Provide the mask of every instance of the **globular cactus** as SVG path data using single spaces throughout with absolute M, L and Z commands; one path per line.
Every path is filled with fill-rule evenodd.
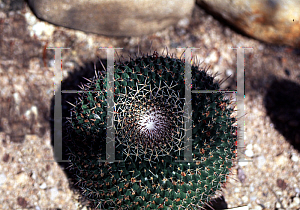
M 82 87 L 82 90 L 99 91 L 81 93 L 78 102 L 73 107 L 68 130 L 64 135 L 64 140 L 69 150 L 70 169 L 74 171 L 74 179 L 82 190 L 82 194 L 95 206 L 100 209 L 197 209 L 203 207 L 221 188 L 228 176 L 233 165 L 233 161 L 236 156 L 236 127 L 232 126 L 236 119 L 231 116 L 233 108 L 229 106 L 232 102 L 222 93 L 192 93 L 192 154 L 193 162 L 176 162 L 184 159 L 184 140 L 186 133 L 184 125 L 185 85 L 184 81 L 185 65 L 184 60 L 171 57 L 155 55 L 144 55 L 123 63 L 115 63 L 114 70 L 114 101 L 115 159 L 124 162 L 101 162 L 97 160 L 106 160 L 106 152 L 107 82 L 106 71 L 100 71 Z M 214 81 L 213 77 L 208 75 L 206 70 L 201 68 L 197 65 L 192 65 L 192 90 L 216 90 L 220 88 L 219 83 Z

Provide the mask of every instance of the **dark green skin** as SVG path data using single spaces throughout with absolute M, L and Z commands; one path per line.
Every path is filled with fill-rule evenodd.
M 76 175 L 75 181 L 81 187 L 83 196 L 90 200 L 94 207 L 105 209 L 173 209 L 195 209 L 203 207 L 220 188 L 225 183 L 236 156 L 236 128 L 231 125 L 237 120 L 231 117 L 233 110 L 227 107 L 231 102 L 221 93 L 192 93 L 193 120 L 192 143 L 193 147 L 192 156 L 195 162 L 174 162 L 184 159 L 183 147 L 184 137 L 182 112 L 184 103 L 184 61 L 166 56 L 144 56 L 121 64 L 115 64 L 115 95 L 116 111 L 115 116 L 116 138 L 116 160 L 124 160 L 124 162 L 106 163 L 98 162 L 99 159 L 105 160 L 106 136 L 106 81 L 105 74 L 98 73 L 98 77 L 93 78 L 91 83 L 86 84 L 84 90 L 99 90 L 99 93 L 82 93 L 80 97 L 81 101 L 72 110 L 73 114 L 72 121 L 64 135 L 64 139 L 69 151 L 70 168 Z M 139 135 L 138 122 L 142 107 L 150 111 L 153 107 L 160 110 L 159 115 L 163 122 L 161 128 L 154 132 L 154 136 L 150 137 L 145 134 Z M 219 90 L 219 84 L 204 70 L 192 65 L 192 90 Z M 155 90 L 149 101 L 137 97 L 131 98 L 129 93 L 136 93 L 136 83 L 145 89 L 137 94 L 150 96 L 149 91 L 158 87 L 164 88 L 169 90 L 168 86 L 172 86 L 171 93 L 176 93 L 177 96 L 166 97 L 168 92 L 161 93 L 164 97 L 153 98 Z M 128 156 L 126 151 L 127 145 L 137 145 L 141 152 L 146 150 L 147 154 L 135 155 L 131 149 Z M 129 105 L 122 105 L 117 102 L 122 99 L 127 101 Z M 155 156 L 155 151 L 161 152 L 161 156 Z M 125 86 L 127 95 L 120 97 L 120 93 L 125 94 Z M 128 114 L 121 114 L 123 109 Z M 175 101 L 178 106 L 174 105 Z

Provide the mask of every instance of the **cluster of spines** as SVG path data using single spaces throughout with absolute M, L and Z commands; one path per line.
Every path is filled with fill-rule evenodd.
M 180 206 L 185 207 L 200 206 L 209 199 L 214 192 L 220 189 L 220 185 L 226 181 L 226 177 L 232 165 L 230 161 L 234 158 L 235 138 L 231 133 L 235 131 L 232 125 L 234 120 L 229 116 L 232 110 L 226 108 L 228 101 L 224 100 L 222 95 L 195 94 L 193 98 L 193 107 L 198 107 L 202 112 L 194 112 L 193 119 L 193 150 L 194 162 L 186 164 L 174 162 L 183 156 L 165 157 L 157 160 L 150 170 L 148 164 L 141 161 L 127 160 L 126 167 L 121 163 L 107 164 L 97 162 L 97 158 L 103 160 L 105 156 L 104 150 L 91 152 L 90 154 L 81 154 L 79 144 L 87 146 L 87 143 L 79 143 L 83 139 L 77 139 L 78 147 L 70 149 L 71 154 L 70 158 L 73 163 L 73 169 L 77 170 L 78 182 L 83 190 L 83 194 L 93 200 L 101 207 L 110 206 L 119 206 L 138 209 L 142 207 L 149 208 L 162 208 Z M 131 92 L 135 83 L 149 81 L 148 85 L 153 84 L 159 85 L 162 80 L 171 86 L 171 81 L 162 79 L 167 78 L 175 81 L 179 79 L 183 80 L 184 65 L 179 59 L 147 56 L 116 67 L 115 78 L 115 96 L 126 92 L 126 86 Z M 81 100 L 74 110 L 75 116 L 73 127 L 80 136 L 90 136 L 83 141 L 98 144 L 94 142 L 99 140 L 99 135 L 105 134 L 106 118 L 105 110 L 107 105 L 105 100 L 106 94 L 105 90 L 106 80 L 104 73 L 100 77 L 94 78 L 93 83 L 87 84 L 83 89 L 88 90 L 98 90 L 98 94 L 87 93 L 82 95 Z M 219 85 L 213 82 L 213 78 L 193 66 L 193 88 L 197 90 L 212 89 L 218 89 Z M 179 91 L 183 89 L 183 84 L 178 83 L 175 90 Z M 99 150 L 105 145 L 104 138 L 101 139 Z M 199 140 L 200 136 L 205 138 Z
M 149 85 L 145 85 L 137 90 L 132 90 L 129 94 L 125 94 L 119 97 L 116 106 L 116 118 L 117 124 L 116 128 L 117 138 L 118 142 L 123 146 L 121 150 L 126 153 L 125 160 L 128 157 L 135 157 L 149 161 L 151 167 L 151 162 L 158 158 L 158 156 L 170 156 L 175 153 L 169 150 L 173 150 L 176 151 L 182 147 L 182 143 L 174 141 L 174 139 L 182 138 L 183 131 L 179 129 L 183 126 L 182 110 L 183 102 L 170 87 L 166 86 L 162 87 L 161 86 L 153 88 Z M 173 99 L 168 98 L 166 94 L 171 95 Z M 130 101 L 129 105 L 123 102 Z M 122 118 L 122 123 L 117 122 Z

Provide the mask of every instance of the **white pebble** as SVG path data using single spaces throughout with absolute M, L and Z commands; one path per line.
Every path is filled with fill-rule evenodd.
M 255 144 L 254 143 L 253 148 L 256 152 L 257 153 L 261 153 L 261 147 L 257 144 Z
M 45 24 L 44 22 L 41 22 L 34 24 L 32 28 L 32 29 L 37 36 L 41 36 L 43 32 L 45 29 Z
M 34 180 L 36 180 L 36 176 L 37 177 L 35 172 L 32 172 L 31 178 Z
M 242 167 L 248 165 L 249 162 L 247 161 L 240 161 L 239 160 L 238 165 Z
M 258 168 L 262 168 L 266 161 L 265 157 L 262 155 L 258 157 L 257 160 L 258 164 L 257 165 Z
M 0 174 L 0 186 L 5 183 L 6 179 L 7 179 L 5 174 Z
M 39 22 L 35 24 L 32 27 L 32 31 L 39 37 L 40 37 L 44 34 L 48 36 L 51 36 L 55 29 L 54 26 L 53 26 L 49 24 L 46 25 L 44 22 Z
M 178 26 L 183 27 L 184 27 L 188 26 L 190 21 L 189 22 L 189 18 L 184 18 L 180 20 L 179 19 Z
M 232 76 L 233 76 L 233 70 L 231 69 L 227 69 L 226 71 L 226 75 L 227 77 Z
M 246 156 L 249 157 L 253 157 L 254 155 L 253 151 L 251 150 L 246 150 L 245 153 Z
M 21 99 L 18 92 L 15 92 L 13 95 L 15 103 L 18 105 L 21 101 Z
M 244 196 L 240 199 L 242 199 L 243 203 L 247 203 L 249 199 L 248 198 L 247 196 Z
M 300 203 L 300 198 L 299 197 L 295 197 L 293 200 L 293 203 L 297 205 L 298 207 Z
M 205 60 L 205 63 L 209 64 L 207 63 L 209 63 L 218 61 L 219 57 L 218 59 L 218 54 L 216 50 L 213 50 L 207 57 Z
M 23 185 L 29 181 L 29 176 L 28 178 L 27 174 L 23 173 L 19 173 L 21 174 L 16 175 L 15 180 L 18 185 Z
M 277 201 L 275 206 L 278 210 L 279 209 L 281 208 L 281 204 L 278 202 Z
M 46 183 L 45 182 L 41 185 L 40 186 L 41 189 L 46 189 L 47 187 Z
M 32 106 L 31 108 L 31 112 L 35 115 L 34 116 L 36 120 L 38 116 L 38 110 L 36 106 Z
M 291 160 L 294 162 L 298 162 L 299 158 L 296 154 L 292 154 Z
M 38 110 L 36 106 L 32 106 L 31 109 L 27 110 L 24 115 L 27 119 L 30 119 L 31 112 L 36 120 L 38 116 Z
M 49 67 L 55 67 L 55 61 L 56 60 L 53 59 L 49 60 Z
M 33 25 L 37 22 L 37 18 L 29 12 L 28 12 L 24 15 L 26 20 L 29 25 Z
M 258 205 L 253 209 L 258 210 L 262 210 L 263 208 L 259 205 Z
M 57 189 L 58 188 L 51 188 L 50 191 L 50 196 L 52 197 L 50 197 L 52 201 L 57 197 L 59 193 Z

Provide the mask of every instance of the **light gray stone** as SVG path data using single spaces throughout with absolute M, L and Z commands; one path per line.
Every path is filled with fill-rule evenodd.
M 196 0 L 197 4 L 208 11 L 215 14 L 216 16 L 220 16 L 231 24 L 245 33 L 253 37 L 268 43 L 289 45 L 293 47 L 300 47 L 300 0 Z
M 195 3 L 194 0 L 187 0 L 183 1 L 179 0 L 170 0 L 166 1 L 156 0 L 77 0 L 71 0 L 28 0 L 29 5 L 38 18 L 57 25 L 80 30 L 104 35 L 115 36 L 137 36 L 150 34 L 163 29 L 177 23 L 181 19 L 191 16 L 192 10 Z

